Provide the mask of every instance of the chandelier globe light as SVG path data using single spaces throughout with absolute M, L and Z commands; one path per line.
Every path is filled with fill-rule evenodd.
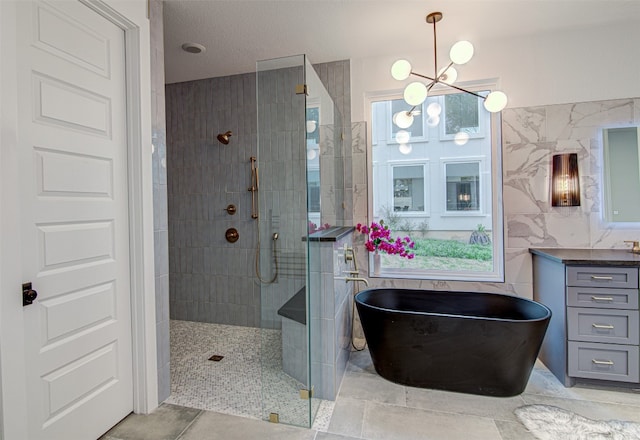
M 428 93 L 427 86 L 423 83 L 419 81 L 415 81 L 406 86 L 404 92 L 404 98 L 407 103 L 412 106 L 417 106 L 421 104 L 426 100 Z
M 402 111 L 397 113 L 393 115 L 393 121 L 399 128 L 404 129 L 409 128 L 413 124 L 414 120 L 414 113 Z
M 410 76 L 411 70 L 411 64 L 406 60 L 401 59 L 395 62 L 392 66 L 391 72 L 394 79 L 402 81 L 406 79 Z
M 445 67 L 438 69 L 436 23 L 440 21 L 444 15 L 440 12 L 434 12 L 426 15 L 426 22 L 433 25 L 434 65 L 434 78 L 414 72 L 409 61 L 402 59 L 395 61 L 391 68 L 392 78 L 401 81 L 408 79 L 411 75 L 428 80 L 426 84 L 422 81 L 414 81 L 406 86 L 403 95 L 405 100 L 412 108 L 408 111 L 399 112 L 394 115 L 394 122 L 401 128 L 407 128 L 412 124 L 414 110 L 425 101 L 432 88 L 438 83 L 475 96 L 483 100 L 485 109 L 492 113 L 500 112 L 506 107 L 508 99 L 505 93 L 501 91 L 493 91 L 484 96 L 455 85 L 454 84 L 457 79 L 457 71 L 452 65 L 464 65 L 470 61 L 474 53 L 474 46 L 468 41 L 458 41 L 452 46 L 449 53 L 451 62 Z M 403 127 L 395 121 L 400 121 L 406 124 L 411 119 L 410 124 Z M 432 120 L 439 116 L 439 114 L 429 114 Z
M 473 56 L 474 52 L 474 47 L 470 42 L 466 41 L 459 41 L 453 45 L 450 51 L 450 58 L 453 63 L 457 65 L 463 65 L 470 61 Z

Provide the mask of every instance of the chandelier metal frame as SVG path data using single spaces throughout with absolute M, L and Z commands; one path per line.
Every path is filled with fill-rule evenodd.
M 421 78 L 431 81 L 426 86 L 426 92 L 425 96 L 438 84 L 475 96 L 483 100 L 487 110 L 491 112 L 499 112 L 506 106 L 507 98 L 503 92 L 499 91 L 492 91 L 487 96 L 483 96 L 477 93 L 455 85 L 451 82 L 447 82 L 448 76 L 447 74 L 455 63 L 451 60 L 448 65 L 438 73 L 437 29 L 436 28 L 436 23 L 442 20 L 443 16 L 442 12 L 432 12 L 426 16 L 426 22 L 433 25 L 434 73 L 433 77 L 418 73 L 413 71 L 408 61 L 404 60 L 397 60 L 392 69 L 392 74 L 397 63 L 406 63 L 404 67 L 409 69 L 402 78 L 395 79 L 403 80 L 412 75 Z M 413 106 L 406 114 L 412 115 L 414 110 L 422 103 L 416 104 L 408 103 Z M 464 41 L 471 47 L 471 54 L 467 60 L 457 64 L 464 64 L 469 61 L 473 53 L 473 46 L 469 43 Z M 490 101 L 490 106 L 487 105 L 487 101 Z M 496 100 L 501 102 L 496 104 Z

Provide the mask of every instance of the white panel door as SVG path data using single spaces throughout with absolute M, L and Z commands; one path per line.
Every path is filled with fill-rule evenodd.
M 42 439 L 88 440 L 97 438 L 133 409 L 130 290 L 124 31 L 78 1 L 61 1 L 19 2 L 18 19 L 19 128 L 18 133 L 22 179 L 20 188 L 22 203 L 23 280 L 32 282 L 38 296 L 34 303 L 24 308 L 29 440 Z

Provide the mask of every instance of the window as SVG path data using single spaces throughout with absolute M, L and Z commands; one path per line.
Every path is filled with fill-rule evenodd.
M 307 183 L 308 189 L 308 212 L 320 212 L 320 174 L 319 169 L 309 169 L 307 173 L 307 177 L 308 181 Z
M 402 112 L 409 112 L 413 107 L 409 105 L 402 99 L 398 99 L 396 100 L 390 101 L 391 111 L 387 116 L 387 120 L 390 125 L 391 129 L 390 131 L 391 135 L 389 138 L 392 143 L 403 143 L 398 141 L 398 133 L 407 132 L 409 136 L 409 140 L 412 142 L 416 140 L 425 140 L 423 119 L 421 116 L 422 112 L 420 107 L 413 109 L 412 114 L 414 117 L 413 122 L 409 127 L 403 128 L 400 127 L 394 123 L 394 116 Z
M 492 115 L 485 110 L 481 98 L 465 93 L 439 95 L 433 92 L 424 103 L 413 110 L 414 121 L 405 131 L 410 133 L 409 139 L 395 137 L 403 129 L 394 123 L 394 114 L 412 109 L 398 95 L 370 98 L 371 117 L 370 124 L 377 143 L 370 148 L 371 189 L 370 221 L 383 221 L 391 228 L 393 237 L 410 236 L 416 243 L 416 256 L 411 261 L 398 256 L 382 255 L 380 273 L 373 275 L 373 263 L 369 265 L 372 276 L 403 278 L 502 282 L 504 278 L 503 257 L 503 219 L 501 201 L 501 175 L 500 115 Z M 459 133 L 464 133 L 465 142 L 458 142 Z M 481 95 L 489 92 L 475 90 Z
M 397 212 L 425 212 L 425 192 L 424 165 L 403 165 L 401 166 L 393 166 L 393 180 L 392 184 L 393 190 L 393 210 Z
M 442 96 L 443 119 L 440 125 L 441 133 L 441 139 L 446 140 L 453 140 L 460 133 L 464 133 L 471 138 L 479 138 L 484 136 L 484 118 L 487 112 L 483 108 L 481 100 L 475 96 L 465 93 L 455 93 Z
M 458 163 L 445 163 L 446 197 L 446 211 L 458 212 L 480 211 L 480 162 L 460 162 Z

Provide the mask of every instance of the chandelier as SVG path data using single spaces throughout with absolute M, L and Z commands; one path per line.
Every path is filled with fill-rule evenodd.
M 394 79 L 404 81 L 411 75 L 428 80 L 430 82 L 418 81 L 411 82 L 405 87 L 403 96 L 408 105 L 412 106 L 411 110 L 397 113 L 393 118 L 396 125 L 401 128 L 407 128 L 412 125 L 416 107 L 424 102 L 432 88 L 438 83 L 475 96 L 484 101 L 484 107 L 490 112 L 494 113 L 503 110 L 507 103 L 507 97 L 502 91 L 492 91 L 486 97 L 453 84 L 457 78 L 457 72 L 453 65 L 463 65 L 470 61 L 474 52 L 473 45 L 467 41 L 459 41 L 452 46 L 450 52 L 450 63 L 445 67 L 438 70 L 437 50 L 436 23 L 441 20 L 444 15 L 440 12 L 434 12 L 426 15 L 426 22 L 433 25 L 434 65 L 434 74 L 432 78 L 412 71 L 412 67 L 409 61 L 402 59 L 397 61 L 392 65 L 391 72 Z

